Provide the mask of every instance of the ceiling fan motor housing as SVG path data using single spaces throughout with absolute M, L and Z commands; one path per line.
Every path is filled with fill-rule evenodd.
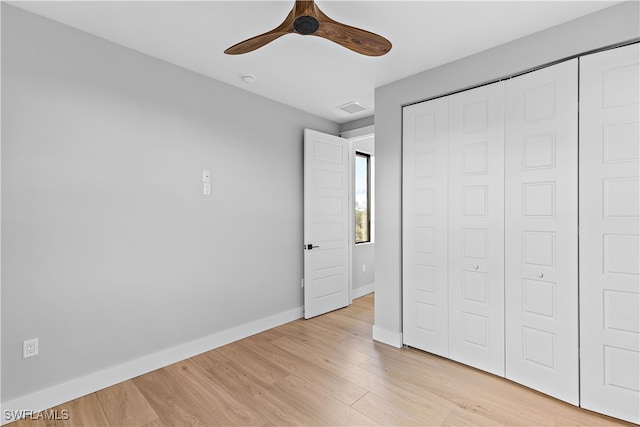
M 311 16 L 301 16 L 296 18 L 293 25 L 296 32 L 303 35 L 307 35 L 315 33 L 319 27 L 319 23 L 317 19 Z

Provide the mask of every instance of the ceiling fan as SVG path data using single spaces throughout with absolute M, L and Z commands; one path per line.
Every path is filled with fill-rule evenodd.
M 247 53 L 259 48 L 286 34 L 296 33 L 302 35 L 312 35 L 325 38 L 363 55 L 372 56 L 381 56 L 390 51 L 392 45 L 386 38 L 368 31 L 353 27 L 333 20 L 323 13 L 316 4 L 314 0 L 296 0 L 292 10 L 281 24 L 272 30 L 241 42 L 225 50 L 226 54 L 235 55 Z

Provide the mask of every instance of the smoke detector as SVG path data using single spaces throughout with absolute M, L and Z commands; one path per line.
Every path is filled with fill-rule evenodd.
M 256 77 L 255 76 L 246 74 L 241 76 L 241 80 L 246 84 L 252 84 L 256 81 Z

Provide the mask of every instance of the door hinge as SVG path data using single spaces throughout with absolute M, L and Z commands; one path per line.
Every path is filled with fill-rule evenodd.
M 304 288 L 304 278 L 302 278 L 301 281 L 301 288 Z

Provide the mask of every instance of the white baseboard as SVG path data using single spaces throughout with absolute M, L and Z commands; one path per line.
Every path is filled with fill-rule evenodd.
M 372 328 L 372 338 L 375 340 L 394 347 L 399 348 L 403 347 L 402 333 L 398 332 L 394 332 L 374 326 Z
M 366 285 L 352 290 L 351 295 L 352 299 L 356 299 L 366 295 L 374 292 L 375 286 L 375 284 L 371 283 L 373 284 Z
M 2 417 L 0 425 L 6 424 L 31 414 L 36 415 L 39 411 L 47 409 L 86 395 L 121 382 L 186 359 L 224 345 L 303 317 L 303 306 L 254 321 L 189 342 L 109 368 L 11 400 L 2 403 Z

